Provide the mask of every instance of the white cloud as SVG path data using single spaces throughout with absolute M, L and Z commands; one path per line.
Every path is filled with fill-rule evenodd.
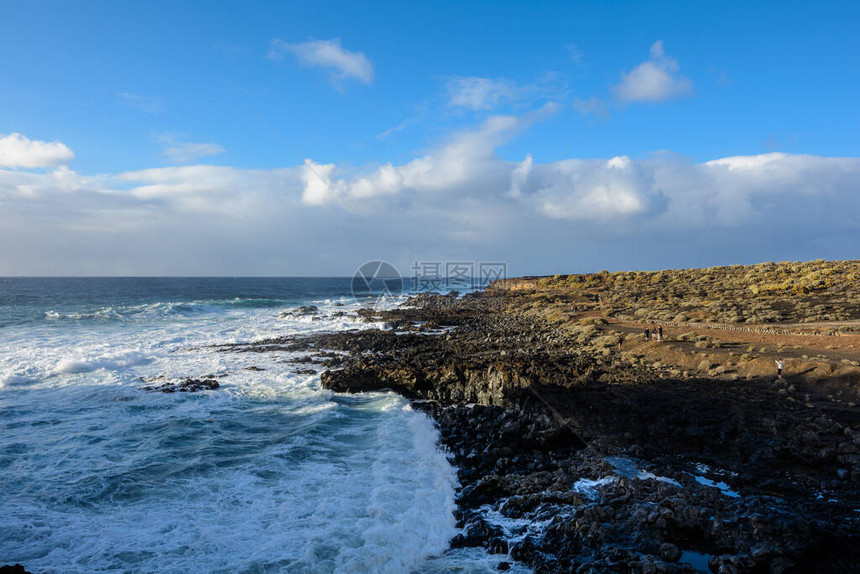
M 679 74 L 679 66 L 676 60 L 665 55 L 662 40 L 658 40 L 651 47 L 649 60 L 641 63 L 630 71 L 621 73 L 622 81 L 612 89 L 617 99 L 623 103 L 629 103 L 637 101 L 658 102 L 692 93 L 692 82 Z
M 448 106 L 474 111 L 487 111 L 494 110 L 506 105 L 516 105 L 520 107 L 534 106 L 541 101 L 564 99 L 567 91 L 564 79 L 557 74 L 547 73 L 530 83 L 522 84 L 506 78 L 490 78 L 474 76 L 460 76 L 447 78 L 444 85 Z
M 511 182 L 509 194 L 511 196 L 517 198 L 521 197 L 524 187 L 533 168 L 534 163 L 532 157 L 529 153 L 524 160 L 514 168 L 511 177 Z
M 213 143 L 205 143 L 183 142 L 172 145 L 164 150 L 164 153 L 167 158 L 175 162 L 182 163 L 192 162 L 202 158 L 217 155 L 225 152 L 225 149 L 218 145 Z
M 8 135 L 0 135 L 0 167 L 19 168 L 41 168 L 57 166 L 71 161 L 74 157 L 74 153 L 67 146 L 60 142 L 47 142 L 39 140 L 32 140 L 18 133 L 13 133 Z
M 302 170 L 301 178 L 304 185 L 304 189 L 302 193 L 302 200 L 306 205 L 317 206 L 322 206 L 336 200 L 337 194 L 334 186 L 338 184 L 332 181 L 332 177 L 336 167 L 334 164 L 323 165 L 308 161 Z
M 817 218 L 830 210 L 826 205 L 835 203 L 856 213 L 860 197 L 857 191 L 860 180 L 860 160 L 852 158 L 839 158 L 780 153 L 769 153 L 750 156 L 734 156 L 696 164 L 692 169 L 674 170 L 667 176 L 657 172 L 658 178 L 667 180 L 665 186 L 675 199 L 671 208 L 689 220 L 710 225 L 741 226 L 757 220 L 776 221 L 796 219 L 804 228 L 811 222 L 823 229 L 842 220 L 858 222 L 857 217 L 844 213 L 831 212 L 827 217 Z M 682 189 L 677 186 L 683 174 L 687 188 Z
M 156 136 L 155 140 L 165 146 L 163 153 L 166 158 L 172 162 L 177 163 L 191 163 L 203 158 L 217 155 L 227 152 L 224 148 L 218 144 L 205 142 L 192 142 L 182 141 L 187 137 L 183 134 L 166 133 Z
M 117 94 L 125 104 L 131 106 L 147 113 L 156 113 L 162 110 L 163 104 L 163 98 L 152 96 L 142 96 L 137 94 L 125 92 L 121 92 Z
M 396 133 L 401 131 L 410 125 L 414 120 L 410 119 L 402 121 L 397 125 L 391 128 L 389 128 L 378 134 L 377 134 L 376 138 L 380 140 L 384 139 Z
M 404 182 L 404 178 L 402 173 L 390 163 L 388 163 L 378 169 L 369 176 L 357 178 L 350 186 L 350 196 L 357 198 L 373 197 L 375 196 L 396 194 L 403 188 Z
M 268 54 L 269 59 L 282 59 L 286 53 L 291 53 L 304 65 L 323 68 L 329 70 L 334 81 L 350 78 L 356 79 L 366 84 L 370 84 L 374 78 L 374 71 L 372 63 L 362 52 L 353 52 L 343 48 L 339 37 L 329 40 L 321 40 L 295 44 L 276 39 L 272 40 Z
M 488 179 L 501 184 L 508 177 L 504 169 L 498 169 L 503 162 L 493 154 L 498 147 L 532 125 L 558 112 L 560 105 L 549 103 L 536 110 L 520 116 L 504 115 L 491 116 L 476 128 L 456 133 L 448 140 L 425 155 L 398 166 L 388 163 L 369 172 L 347 179 L 334 179 L 336 166 L 312 164 L 313 170 L 306 168 L 303 178 L 306 184 L 303 200 L 308 205 L 322 205 L 333 201 L 333 188 L 344 198 L 367 198 L 397 194 L 405 190 L 416 192 L 462 192 L 474 184 L 478 186 L 485 184 Z
M 501 104 L 520 98 L 523 91 L 513 82 L 506 79 L 495 79 L 479 77 L 456 77 L 448 80 L 446 86 L 449 103 L 452 107 L 460 107 L 472 110 L 488 110 L 496 108 Z
M 715 228 L 748 225 L 771 216 L 763 206 L 777 197 L 783 197 L 795 218 L 804 211 L 796 205 L 824 193 L 845 192 L 845 203 L 860 201 L 852 186 L 860 185 L 860 160 L 779 154 L 731 157 L 698 164 L 666 153 L 642 160 L 622 156 L 605 159 L 569 159 L 549 165 L 536 163 L 530 154 L 520 163 L 501 160 L 495 150 L 517 134 L 557 111 L 558 105 L 550 105 L 520 116 L 500 115 L 489 118 L 476 127 L 453 135 L 449 140 L 425 154 L 399 165 L 389 163 L 363 174 L 339 177 L 336 164 L 315 167 L 325 181 L 306 171 L 303 201 L 311 205 L 332 204 L 331 186 L 354 205 L 373 200 L 373 209 L 384 214 L 394 206 L 416 212 L 432 212 L 438 217 L 462 224 L 462 235 L 474 237 L 495 207 L 513 201 L 521 213 L 530 213 L 553 220 L 574 221 L 586 227 L 614 222 L 636 221 L 636 225 L 654 225 L 659 221 L 674 229 L 696 226 Z M 482 204 L 482 213 L 475 212 L 465 215 L 468 202 Z
M 177 211 L 203 213 L 217 213 L 230 218 L 254 217 L 255 213 L 253 208 L 261 197 L 281 193 L 289 186 L 297 196 L 298 168 L 286 168 L 270 170 L 253 170 L 207 165 L 156 168 L 118 174 L 113 179 L 126 185 L 133 184 L 125 195 L 143 201 L 156 201 Z
M 573 106 L 579 113 L 586 114 L 590 114 L 602 119 L 608 119 L 610 115 L 608 104 L 603 100 L 602 100 L 593 96 L 587 100 L 579 99 L 574 99 Z
M 457 227 L 456 237 L 473 240 L 502 212 L 519 223 L 510 224 L 535 233 L 552 228 L 548 221 L 574 222 L 581 233 L 591 230 L 622 236 L 635 228 L 644 236 L 658 235 L 669 242 L 662 252 L 690 242 L 688 235 L 730 229 L 744 229 L 732 240 L 753 236 L 781 221 L 808 228 L 825 228 L 838 221 L 860 233 L 857 211 L 860 206 L 860 195 L 854 191 L 860 183 L 860 159 L 773 154 L 724 158 L 700 164 L 666 153 L 639 160 L 624 156 L 602 159 L 572 159 L 549 164 L 536 163 L 530 154 L 520 163 L 501 160 L 494 151 L 514 134 L 538 120 L 538 116 L 494 116 L 472 130 L 461 132 L 431 152 L 401 165 L 388 164 L 365 175 L 335 179 L 336 165 L 324 166 L 326 180 L 353 204 L 381 214 L 422 214 L 440 229 Z M 317 180 L 305 180 L 306 203 L 331 203 L 331 191 Z M 507 225 L 501 224 L 488 234 L 501 241 Z M 828 207 L 812 207 L 823 201 Z
M 659 207 L 662 202 L 661 194 L 654 189 L 652 177 L 640 164 L 625 156 L 603 160 L 568 160 L 557 163 L 533 183 L 535 188 L 528 198 L 538 211 L 550 218 L 580 221 L 605 221 L 643 215 Z
M 0 169 L 0 244 L 17 246 L 0 252 L 0 274 L 349 274 L 366 260 L 389 259 L 405 272 L 415 258 L 509 262 L 509 273 L 572 271 L 590 268 L 661 267 L 822 257 L 851 258 L 860 239 L 860 159 L 778 153 L 727 157 L 701 163 L 665 152 L 644 158 L 569 159 L 549 165 L 527 155 L 521 163 L 500 158 L 496 150 L 514 136 L 557 111 L 552 106 L 518 116 L 494 116 L 468 130 L 461 131 L 423 155 L 400 164 L 389 163 L 348 174 L 334 164 L 303 166 L 256 170 L 201 165 L 169 167 L 95 176 L 77 173 L 64 166 L 39 172 Z M 334 194 L 330 185 L 388 241 L 379 241 Z

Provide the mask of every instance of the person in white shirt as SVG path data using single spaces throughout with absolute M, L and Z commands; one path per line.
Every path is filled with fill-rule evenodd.
M 775 361 L 777 368 L 777 374 L 779 379 L 782 379 L 782 373 L 784 362 L 782 358 L 780 358 L 775 360 Z

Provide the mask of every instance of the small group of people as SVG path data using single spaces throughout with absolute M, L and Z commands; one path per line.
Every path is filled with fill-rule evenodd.
M 650 340 L 654 340 L 659 342 L 663 342 L 663 329 L 662 325 L 652 325 L 654 326 L 644 328 L 644 336 L 646 341 Z

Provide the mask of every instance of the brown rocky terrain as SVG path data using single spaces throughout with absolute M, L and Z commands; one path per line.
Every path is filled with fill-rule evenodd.
M 835 409 L 858 403 L 855 385 L 841 383 L 860 380 L 860 261 L 829 262 L 817 261 L 805 263 L 765 263 L 757 265 L 649 272 L 627 272 L 517 279 L 493 286 L 506 294 L 509 307 L 546 320 L 598 355 L 618 350 L 617 341 L 619 334 L 623 339 L 620 352 L 611 354 L 623 363 L 648 365 L 669 376 L 684 378 L 703 376 L 719 380 L 751 379 L 776 375 L 776 359 L 784 360 L 784 381 L 808 383 L 806 403 L 830 402 Z M 643 338 L 646 327 L 652 332 L 662 325 L 664 337 L 661 343 Z

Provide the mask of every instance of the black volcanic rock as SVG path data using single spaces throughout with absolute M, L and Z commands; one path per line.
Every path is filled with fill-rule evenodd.
M 179 392 L 187 392 L 192 393 L 202 391 L 220 389 L 220 383 L 214 378 L 202 378 L 198 379 L 192 378 L 186 378 L 177 383 L 170 382 L 159 385 L 143 387 L 143 390 L 154 392 L 170 393 Z

